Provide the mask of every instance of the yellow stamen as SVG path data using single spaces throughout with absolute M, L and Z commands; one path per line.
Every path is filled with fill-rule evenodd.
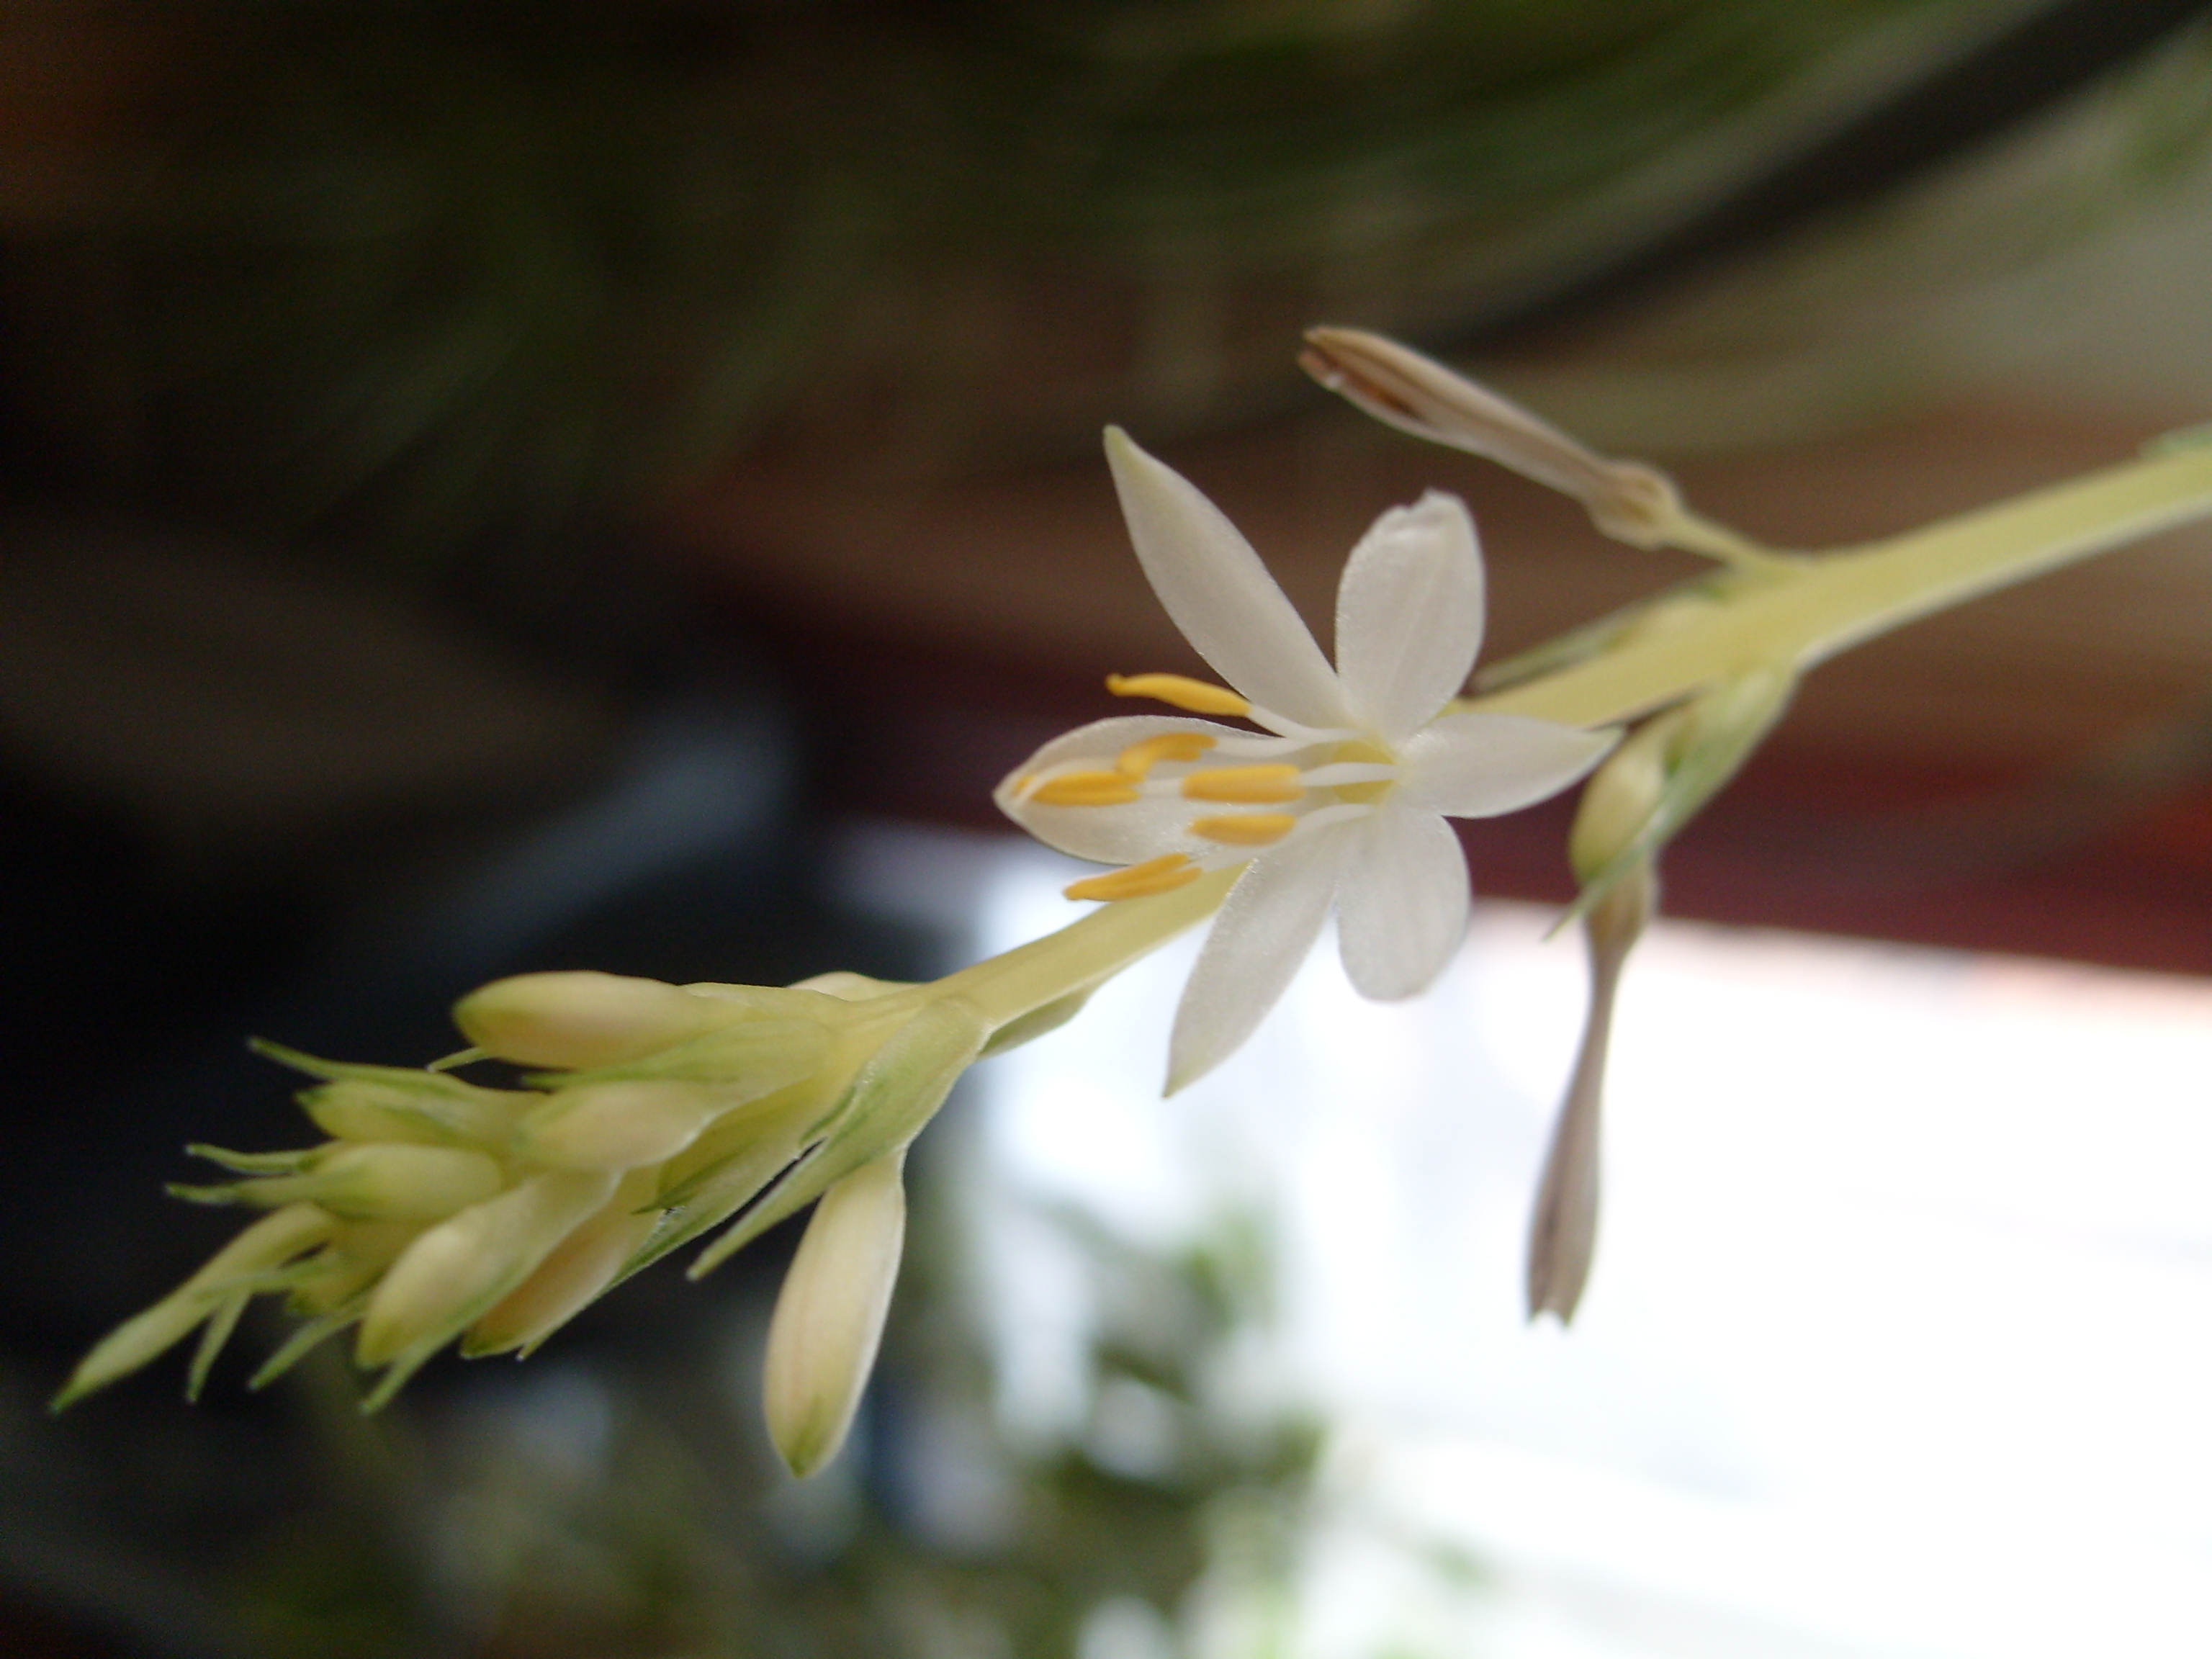
M 1249 702 L 1230 690 L 1184 676 L 1164 673 L 1149 673 L 1133 676 L 1109 675 L 1106 688 L 1116 696 L 1151 698 L 1197 714 L 1241 716 L 1249 714 Z
M 1194 833 L 1207 839 L 1233 845 L 1262 846 L 1281 840 L 1297 826 L 1297 816 L 1286 813 L 1255 813 L 1214 816 L 1196 820 L 1189 826 Z
M 1185 762 L 1195 760 L 1214 745 L 1214 738 L 1197 732 L 1168 732 L 1142 741 L 1123 750 L 1117 762 L 1117 769 L 1129 778 L 1140 781 L 1146 777 L 1153 766 L 1164 761 Z
M 1047 779 L 1025 795 L 1027 800 L 1039 804 L 1059 806 L 1097 806 L 1125 804 L 1140 799 L 1139 793 L 1129 778 L 1119 772 L 1086 771 L 1067 773 Z
M 1287 803 L 1298 799 L 1304 792 L 1297 767 L 1285 763 L 1212 769 L 1190 774 L 1182 780 L 1181 793 L 1188 799 L 1244 804 Z
M 1398 757 L 1379 745 L 1364 740 L 1356 740 L 1340 744 L 1330 757 L 1335 763 L 1378 763 L 1393 766 L 1399 765 Z M 1334 792 L 1341 801 L 1370 805 L 1382 799 L 1395 786 L 1395 780 L 1383 780 L 1368 783 L 1340 784 L 1334 787 Z
M 1063 890 L 1069 899 L 1109 901 L 1154 895 L 1184 886 L 1200 877 L 1202 869 L 1181 854 L 1170 854 L 1100 876 L 1079 880 Z

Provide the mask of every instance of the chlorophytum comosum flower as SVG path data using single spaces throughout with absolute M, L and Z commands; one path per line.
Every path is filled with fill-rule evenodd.
M 1397 343 L 1362 331 L 1326 327 L 1309 331 L 1302 367 L 1367 413 L 1415 436 L 1486 457 L 1582 501 L 1601 532 L 1638 548 L 1671 546 L 1716 558 L 1726 568 L 1638 603 L 1491 671 L 1485 679 L 1507 694 L 1480 700 L 1486 707 L 1510 706 L 1522 684 L 1556 689 L 1554 675 L 1658 646 L 1680 628 L 1710 657 L 1711 679 L 1642 723 L 1590 779 L 1569 843 L 1570 861 L 1583 890 L 1567 918 L 1582 921 L 1589 954 L 1591 989 L 1580 1044 L 1540 1176 L 1530 1224 L 1526 1279 L 1528 1313 L 1572 1319 L 1595 1254 L 1599 1188 L 1599 1124 L 1612 1019 L 1625 961 L 1657 904 L 1659 852 L 1730 779 L 1784 711 L 1802 672 L 1826 655 L 1926 609 L 2160 526 L 2166 513 L 2189 517 L 2203 510 L 2193 477 L 2136 491 L 2142 473 L 2106 475 L 2120 486 L 2087 512 L 2089 489 L 2060 489 L 1968 518 L 1902 541 L 1901 559 L 1875 550 L 1817 560 L 1771 549 L 1689 511 L 1674 482 L 1651 465 L 1603 457 L 1507 399 Z M 2203 443 L 2201 428 L 2152 445 L 2149 465 Z M 1837 626 L 1852 606 L 1887 599 L 1898 609 Z M 1702 624 L 1728 621 L 1739 620 L 1725 645 Z M 1740 625 L 1765 610 L 1771 617 L 1765 628 Z
M 266 1211 L 179 1288 L 98 1343 L 63 1389 L 58 1406 L 117 1380 L 200 1330 L 188 1386 L 196 1392 L 253 1295 L 278 1294 L 302 1322 L 254 1377 L 266 1382 L 318 1342 L 350 1329 L 374 1407 L 440 1349 L 526 1353 L 623 1277 L 720 1230 L 692 1265 L 695 1274 L 819 1200 L 774 1319 L 767 1395 L 772 1435 L 794 1468 L 820 1468 L 843 1439 L 874 1355 L 900 1258 L 902 1154 L 971 1062 L 1049 1031 L 1127 964 L 1224 908 L 1224 979 L 1178 1071 L 1219 1058 L 1261 1015 L 1334 901 L 1356 983 L 1389 994 L 1419 987 L 1456 939 L 1466 901 L 1464 866 L 1442 857 L 1441 817 L 1498 805 L 1600 760 L 1606 728 L 1637 726 L 1593 777 L 1572 848 L 1600 988 L 1540 1206 L 1529 1287 L 1535 1307 L 1569 1312 L 1586 1277 L 1595 1228 L 1596 1091 L 1613 984 L 1650 905 L 1658 852 L 1748 755 L 1808 669 L 1885 630 L 2063 563 L 2212 513 L 2212 441 L 2182 434 L 2135 461 L 1864 546 L 1815 556 L 1775 553 L 1689 514 L 1660 474 L 1601 457 L 1403 347 L 1352 331 L 1316 331 L 1317 372 L 1396 426 L 1512 464 L 1575 495 L 1624 540 L 1706 551 L 1728 568 L 1526 655 L 1466 701 L 1452 697 L 1479 642 L 1482 595 L 1471 529 L 1455 502 L 1437 495 L 1383 518 L 1348 567 L 1332 669 L 1243 540 L 1196 491 L 1122 440 L 1111 451 L 1140 557 L 1176 620 L 1234 689 L 1141 675 L 1117 688 L 1257 729 L 1175 717 L 1100 724 L 1049 745 L 1007 785 L 1024 823 L 1066 843 L 1066 823 L 1121 826 L 1079 848 L 1121 867 L 1073 890 L 1109 902 L 1052 934 L 924 986 L 831 972 L 789 988 L 670 984 L 590 974 L 529 975 L 483 988 L 456 1009 L 470 1050 L 428 1068 L 346 1064 L 266 1049 L 317 1079 L 301 1101 L 326 1142 L 290 1152 L 201 1152 L 243 1179 L 185 1195 Z M 508 1063 L 495 1086 L 457 1075 L 483 1060 Z M 1509 732 L 1549 734 L 1516 751 Z
M 1297 969 L 1334 904 L 1346 972 L 1363 994 L 1384 1000 L 1413 995 L 1432 982 L 1463 937 L 1471 897 L 1464 855 L 1447 818 L 1497 816 L 1551 796 L 1579 779 L 1606 754 L 1615 736 L 1527 716 L 1449 710 L 1474 665 L 1484 629 L 1484 576 L 1474 524 L 1459 500 L 1439 492 L 1384 514 L 1351 552 L 1338 594 L 1334 669 L 1249 543 L 1194 486 L 1111 428 L 1106 448 L 1138 557 L 1165 609 L 1227 688 L 1164 674 L 1111 678 L 1109 688 L 1195 711 L 1245 717 L 1258 732 L 1194 718 L 1129 716 L 1096 722 L 1048 743 L 999 787 L 1001 810 L 1043 842 L 1077 856 L 1126 867 L 1070 886 L 1069 896 L 1115 901 L 1193 881 L 1207 870 L 1241 869 L 1190 976 L 1170 1039 L 1170 1091 L 1208 1072 L 1249 1036 Z

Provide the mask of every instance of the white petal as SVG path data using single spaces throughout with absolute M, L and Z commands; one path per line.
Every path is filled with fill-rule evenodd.
M 1472 519 L 1458 498 L 1431 490 L 1413 507 L 1391 509 L 1379 518 L 1351 554 L 1339 588 L 1335 642 L 1337 666 L 1348 699 L 1369 726 L 1394 745 L 1419 729 L 1461 690 L 1474 665 L 1484 629 L 1484 573 Z
M 1173 1093 L 1210 1071 L 1242 1045 L 1279 999 L 1308 953 L 1327 915 L 1351 829 L 1340 825 L 1300 836 L 1254 861 L 1224 901 L 1185 989 L 1171 1036 L 1168 1091 Z
M 1464 937 L 1470 905 L 1470 884 L 1458 837 L 1442 817 L 1390 802 L 1354 828 L 1340 885 L 1338 905 L 1340 949 L 1346 974 L 1363 995 L 1380 1000 L 1395 1000 L 1418 994 L 1435 980 Z
M 1106 431 L 1106 451 L 1136 553 L 1164 607 L 1200 654 L 1239 692 L 1254 702 L 1312 727 L 1343 726 L 1346 713 L 1337 678 L 1297 614 L 1242 534 L 1193 484 L 1145 452 L 1116 427 Z
M 1462 817 L 1489 817 L 1515 811 L 1556 793 L 1580 779 L 1614 747 L 1619 733 L 1609 729 L 1593 732 L 1525 716 L 1469 712 L 1444 717 L 1431 723 L 1401 745 L 1402 781 L 1395 799 L 1405 805 Z
M 1192 815 L 1189 804 L 1176 798 L 1152 797 L 1126 805 L 1098 806 L 1026 805 L 1015 816 L 1022 827 L 1047 845 L 1072 856 L 1103 864 L 1133 865 L 1177 852 L 1189 855 L 1194 850 L 1188 826 Z M 1210 844 L 1204 850 L 1219 850 Z
M 1252 732 L 1194 716 L 1145 715 L 1115 716 L 1073 729 L 1043 744 L 999 786 L 997 795 L 1003 810 L 1016 780 L 1052 769 L 1077 764 L 1111 770 L 1121 754 L 1134 744 L 1168 733 L 1191 733 L 1208 737 L 1218 743 L 1250 744 L 1255 740 Z
M 1188 804 L 1176 797 L 1150 797 L 1127 805 L 1103 806 L 1054 806 L 1019 799 L 1018 783 L 1039 772 L 1079 764 L 1109 771 L 1123 751 L 1140 741 L 1168 732 L 1196 732 L 1219 739 L 1249 740 L 1250 733 L 1190 717 L 1127 716 L 1105 720 L 1073 730 L 1046 744 L 999 785 L 993 798 L 1002 811 L 1039 841 L 1074 856 L 1111 865 L 1136 863 L 1171 852 L 1192 852 L 1194 844 L 1186 828 L 1192 814 Z

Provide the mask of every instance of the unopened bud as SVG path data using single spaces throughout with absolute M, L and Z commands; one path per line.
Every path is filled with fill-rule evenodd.
M 312 1121 L 326 1133 L 341 1139 L 364 1142 L 404 1142 L 433 1146 L 467 1145 L 489 1147 L 503 1144 L 520 1114 L 541 1098 L 536 1092 L 486 1089 L 427 1072 L 421 1085 L 372 1079 L 342 1079 L 302 1092 L 299 1101 Z
M 695 1035 L 714 1022 L 714 1011 L 707 1000 L 662 981 L 588 971 L 533 973 L 495 981 L 464 997 L 454 1009 L 454 1023 L 471 1042 L 493 1055 L 523 1065 L 566 1068 L 600 1067 L 635 1060 Z
M 641 1080 L 581 1085 L 556 1092 L 519 1124 L 513 1147 L 517 1157 L 549 1168 L 623 1170 L 663 1161 L 684 1149 L 732 1101 L 730 1092 L 697 1083 Z
M 1425 439 L 1486 457 L 1582 501 L 1602 531 L 1637 546 L 1658 546 L 1683 516 L 1680 497 L 1671 481 L 1649 465 L 1607 459 L 1508 399 L 1401 343 L 1364 331 L 1326 326 L 1309 331 L 1302 364 L 1316 379 L 1378 420 Z
M 1672 711 L 1647 721 L 1621 743 L 1593 775 L 1583 787 L 1569 839 L 1569 859 L 1579 881 L 1592 881 L 1644 835 L 1665 795 L 1671 751 L 1684 723 L 1680 711 Z
M 729 1107 L 754 1100 L 809 1076 L 829 1057 L 832 1028 L 818 1016 L 843 1006 L 835 999 L 812 993 L 781 991 L 776 995 L 801 1004 L 797 1012 L 772 1013 L 722 1006 L 716 1012 L 719 1023 L 696 1036 L 654 1050 L 640 1059 L 569 1073 L 561 1082 L 572 1088 L 599 1082 L 682 1081 L 710 1085 Z
M 505 1181 L 498 1162 L 478 1152 L 416 1145 L 339 1143 L 307 1158 L 298 1173 L 252 1180 L 222 1188 L 172 1188 L 173 1193 L 201 1201 L 246 1203 L 270 1207 L 308 1200 L 343 1218 L 435 1221 L 497 1194 Z
M 572 1231 L 521 1284 L 468 1328 L 461 1349 L 468 1358 L 533 1348 L 612 1285 L 632 1255 L 651 1233 L 659 1217 L 651 1202 L 656 1181 L 654 1171 L 634 1170 L 601 1208 Z
M 617 1183 L 613 1174 L 553 1171 L 532 1178 L 428 1230 L 410 1244 L 381 1279 L 369 1301 L 356 1344 L 357 1358 L 365 1367 L 389 1364 L 392 1368 L 368 1403 L 380 1404 L 422 1361 L 519 1286 L 578 1224 L 605 1204 Z
M 1601 1111 L 1610 1036 L 1623 964 L 1656 908 L 1658 878 L 1650 856 L 1633 857 L 1616 874 L 1583 918 L 1590 966 L 1591 992 L 1573 1073 L 1548 1148 L 1531 1224 L 1526 1282 L 1529 1317 L 1550 1312 L 1564 1323 L 1571 1321 L 1588 1282 L 1595 1247 L 1601 1188 Z
M 1570 857 L 1584 889 L 1577 912 L 1585 912 L 1636 860 L 1651 860 L 1736 772 L 1787 707 L 1796 678 L 1788 669 L 1762 665 L 1744 671 L 1703 691 L 1689 702 L 1648 721 L 1628 738 L 1590 781 L 1570 839 Z
M 765 1409 L 771 1437 L 792 1473 L 804 1478 L 830 1462 L 846 1437 L 875 1360 L 902 1250 L 905 1218 L 901 1152 L 879 1158 L 842 1177 L 824 1191 L 781 1287 L 770 1328 L 765 1365 Z
M 287 1301 L 288 1310 L 298 1316 L 319 1316 L 331 1313 L 369 1287 L 423 1229 L 423 1223 L 407 1221 L 350 1221 L 340 1226 L 311 1262 L 313 1272 L 292 1287 Z

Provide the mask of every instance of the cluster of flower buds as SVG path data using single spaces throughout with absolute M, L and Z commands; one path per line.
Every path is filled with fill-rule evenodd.
M 472 1048 L 427 1070 L 330 1062 L 264 1044 L 264 1053 L 319 1079 L 300 1100 L 328 1142 L 305 1151 L 262 1154 L 191 1149 L 244 1178 L 222 1186 L 173 1188 L 180 1197 L 270 1211 L 171 1295 L 118 1328 L 87 1356 L 56 1401 L 58 1407 L 137 1369 L 203 1327 L 190 1388 L 197 1391 L 252 1295 L 278 1292 L 304 1322 L 253 1378 L 260 1387 L 326 1337 L 354 1328 L 356 1362 L 382 1370 L 365 1404 L 380 1407 L 429 1358 L 456 1340 L 469 1356 L 529 1351 L 623 1277 L 718 1227 L 728 1228 L 694 1263 L 695 1276 L 811 1202 L 821 1200 L 774 1316 L 768 1364 L 770 1431 L 796 1472 L 811 1473 L 838 1449 L 872 1364 L 903 1242 L 903 1152 L 991 1035 L 984 1018 L 960 997 L 838 973 L 787 988 L 693 986 L 575 971 L 524 975 L 485 986 L 457 1006 L 455 1020 Z M 481 1087 L 453 1072 L 482 1060 L 522 1069 L 513 1087 Z

